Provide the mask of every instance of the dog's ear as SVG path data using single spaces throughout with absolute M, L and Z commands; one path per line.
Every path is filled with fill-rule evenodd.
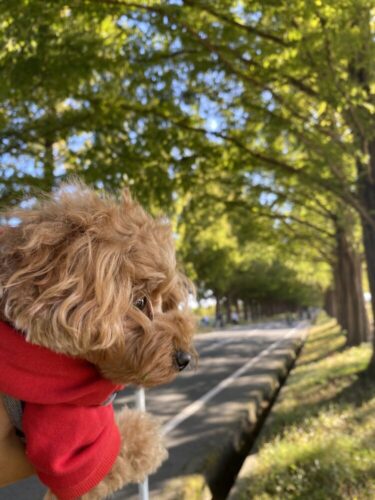
M 19 225 L 14 228 L 6 228 L 0 238 L 0 291 L 2 288 L 1 307 L 5 317 L 17 328 L 24 331 L 31 342 L 65 353 L 78 356 L 91 350 L 107 348 L 123 336 L 123 319 L 132 302 L 131 276 L 133 271 L 121 244 L 115 239 L 111 241 L 107 234 L 116 211 L 115 202 L 101 199 L 93 192 L 74 192 L 57 199 L 50 199 L 28 210 L 18 212 Z

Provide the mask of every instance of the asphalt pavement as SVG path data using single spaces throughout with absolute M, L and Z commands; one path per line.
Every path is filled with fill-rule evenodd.
M 150 499 L 168 498 L 168 489 L 172 479 L 202 473 L 228 437 L 233 428 L 248 409 L 247 403 L 251 399 L 262 399 L 264 391 L 270 386 L 276 365 L 285 354 L 285 350 L 296 338 L 302 336 L 306 328 L 305 324 L 287 326 L 283 323 L 271 322 L 248 327 L 239 327 L 229 330 L 223 330 L 197 335 L 195 343 L 200 357 L 197 367 L 184 370 L 172 384 L 147 391 L 146 396 L 147 410 L 161 418 L 169 452 L 169 458 L 157 472 L 149 478 Z M 46 490 L 35 477 L 4 488 L 0 489 L 0 500 L 40 500 Z M 115 408 L 120 408 L 124 403 L 134 407 L 134 389 L 128 388 L 117 396 Z M 138 500 L 138 491 L 136 486 L 128 486 L 114 496 L 114 500 Z

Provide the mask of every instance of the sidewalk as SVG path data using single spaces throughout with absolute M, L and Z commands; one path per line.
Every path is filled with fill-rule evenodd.
M 375 499 L 375 388 L 372 382 L 361 379 L 358 375 L 366 366 L 372 353 L 369 345 L 342 350 L 345 339 L 333 320 L 321 326 L 312 328 L 309 337 L 293 371 L 282 391 L 256 443 L 255 448 L 245 461 L 228 498 L 234 500 L 300 499 L 319 500 L 323 499 L 338 500 L 347 499 L 366 500 Z

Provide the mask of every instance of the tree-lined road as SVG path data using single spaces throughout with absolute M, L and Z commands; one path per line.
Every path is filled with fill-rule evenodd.
M 302 325 L 287 328 L 283 323 L 269 323 L 250 328 L 240 328 L 196 335 L 196 345 L 200 358 L 197 368 L 185 371 L 170 385 L 153 389 L 147 392 L 147 410 L 161 418 L 169 452 L 169 459 L 150 480 L 151 498 L 160 498 L 161 492 L 169 479 L 200 472 L 204 464 L 220 445 L 226 441 L 235 424 L 247 410 L 248 401 L 260 398 L 266 386 L 271 384 L 275 366 L 285 354 L 285 350 L 296 336 L 302 336 L 306 328 Z M 34 478 L 0 490 L 0 500 L 40 500 L 45 488 Z M 134 391 L 129 388 L 117 396 L 116 403 L 117 408 L 126 403 L 132 407 L 134 403 Z M 118 500 L 137 498 L 137 488 L 128 486 L 114 497 Z

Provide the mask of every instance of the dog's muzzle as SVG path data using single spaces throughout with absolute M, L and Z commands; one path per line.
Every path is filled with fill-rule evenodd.
M 177 351 L 175 355 L 175 359 L 178 370 L 181 371 L 185 368 L 187 367 L 191 360 L 191 356 L 189 353 L 182 351 Z

